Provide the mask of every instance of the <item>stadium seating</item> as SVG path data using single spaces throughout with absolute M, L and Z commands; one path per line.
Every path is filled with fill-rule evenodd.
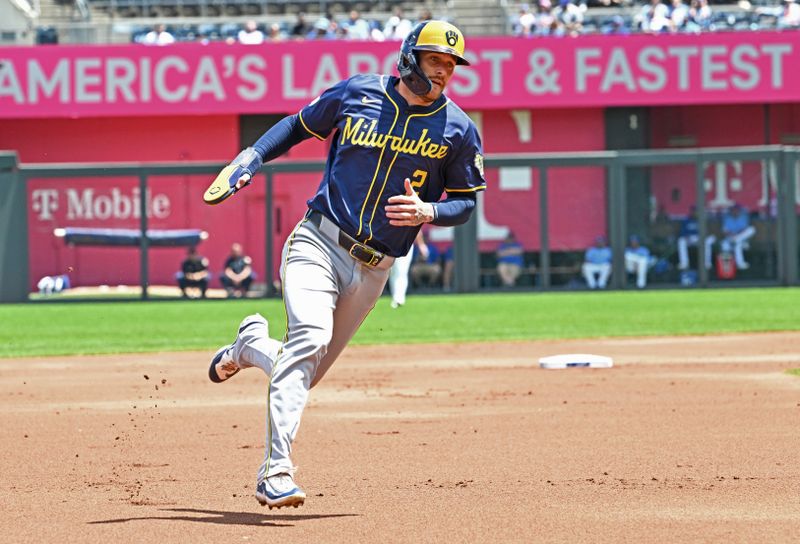
M 381 28 L 391 15 L 392 9 L 399 6 L 413 20 L 422 9 L 428 9 L 438 18 L 444 18 L 459 24 L 459 11 L 473 0 L 151 0 L 79 0 L 92 13 L 80 17 L 83 33 L 77 38 L 69 35 L 70 25 L 75 25 L 76 17 L 62 14 L 60 22 L 55 12 L 49 18 L 42 14 L 40 25 L 44 27 L 38 34 L 39 43 L 56 43 L 61 35 L 63 43 L 83 43 L 87 41 L 138 42 L 156 23 L 163 23 L 177 41 L 233 40 L 248 19 L 256 20 L 260 30 L 266 34 L 269 27 L 277 23 L 280 27 L 282 37 L 287 36 L 298 12 L 306 13 L 306 21 L 312 25 L 321 17 L 327 15 L 340 23 L 345 21 L 350 10 L 355 9 L 375 28 Z M 535 0 L 529 4 L 533 8 L 540 3 L 550 3 L 556 23 L 545 33 L 558 35 L 638 33 L 643 2 L 628 0 L 570 0 L 581 7 L 577 23 L 562 6 L 563 1 Z M 709 0 L 712 15 L 702 21 L 702 27 L 692 22 L 677 32 L 722 32 L 782 29 L 787 26 L 781 21 L 780 0 Z M 528 10 L 528 4 L 503 1 L 499 4 L 505 11 L 507 34 L 522 34 L 519 23 L 521 10 Z M 481 28 L 469 28 L 471 19 L 461 22 L 466 34 L 481 35 Z M 41 0 L 43 12 L 60 2 L 76 0 Z M 86 25 L 94 27 L 96 32 L 86 32 Z M 503 15 L 497 28 L 503 28 Z M 532 32 L 530 37 L 536 37 L 539 32 Z
M 326 12 L 345 15 L 353 8 L 365 15 L 376 13 L 388 15 L 395 5 L 403 5 L 409 13 L 415 13 L 426 2 L 400 2 L 393 0 L 366 1 L 362 0 L 284 0 L 280 1 L 270 0 L 89 0 L 93 9 L 106 12 L 117 18 L 125 19 L 138 18 L 192 18 L 196 17 L 213 18 L 259 16 L 273 16 L 289 18 L 300 11 L 313 15 L 318 15 Z M 446 3 L 442 0 L 441 5 Z

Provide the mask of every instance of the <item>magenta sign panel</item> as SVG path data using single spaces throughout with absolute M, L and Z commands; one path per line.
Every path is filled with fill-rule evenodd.
M 0 48 L 0 118 L 71 117 L 179 114 L 262 113 L 294 113 L 330 85 L 355 73 L 393 72 L 399 43 L 310 41 L 259 45 L 181 44 L 165 47 L 129 46 L 52 46 Z M 474 65 L 458 69 L 447 93 L 463 108 L 481 110 L 523 108 L 769 102 L 796 102 L 800 96 L 800 32 L 741 32 L 720 34 L 645 36 L 589 36 L 577 38 L 478 38 L 467 41 L 467 56 Z

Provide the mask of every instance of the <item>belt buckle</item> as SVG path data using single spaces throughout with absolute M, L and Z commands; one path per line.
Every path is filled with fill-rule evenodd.
M 378 265 L 382 259 L 382 256 L 378 254 L 375 250 L 364 244 L 358 243 L 354 243 L 349 250 L 350 256 L 362 262 L 371 267 L 374 267 Z

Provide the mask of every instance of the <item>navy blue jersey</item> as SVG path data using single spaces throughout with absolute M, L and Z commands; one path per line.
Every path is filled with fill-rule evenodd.
M 242 255 L 240 256 L 229 255 L 225 262 L 224 269 L 230 268 L 234 274 L 240 274 L 246 267 L 251 265 L 252 261 L 250 257 Z
M 399 78 L 379 75 L 356 75 L 335 85 L 300 111 L 299 116 L 303 128 L 314 137 L 323 140 L 334 133 L 323 179 L 315 196 L 307 202 L 309 207 L 331 218 L 348 234 L 382 252 L 395 257 L 405 255 L 411 247 L 420 227 L 398 227 L 390 225 L 383 211 L 389 197 L 405 193 L 404 180 L 409 178 L 422 201 L 437 202 L 443 194 L 466 194 L 485 189 L 482 146 L 476 127 L 464 112 L 444 95 L 430 106 L 410 106 L 395 88 Z

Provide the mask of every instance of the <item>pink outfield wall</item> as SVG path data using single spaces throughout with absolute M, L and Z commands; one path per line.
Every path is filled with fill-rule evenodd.
M 239 118 L 232 116 L 200 116 L 6 120 L 0 124 L 0 149 L 17 149 L 22 162 L 166 161 L 177 160 L 228 160 L 239 151 Z M 134 201 L 137 179 L 113 177 L 102 179 L 68 179 L 32 180 L 29 186 L 29 225 L 31 288 L 41 276 L 62 273 L 70 267 L 74 285 L 134 284 L 139 281 L 138 251 L 134 248 L 102 248 L 70 247 L 52 235 L 56 227 L 138 228 L 139 221 L 130 202 Z M 211 236 L 199 246 L 217 274 L 232 242 L 242 242 L 263 278 L 265 257 L 264 186 L 259 180 L 223 206 L 206 207 L 199 197 L 209 180 L 204 175 L 152 178 L 150 227 L 168 229 L 201 228 Z M 765 118 L 763 105 L 723 105 L 719 106 L 675 106 L 650 109 L 650 145 L 661 149 L 691 137 L 696 146 L 753 145 L 764 144 L 767 128 L 770 142 L 794 143 L 800 136 L 800 105 L 771 105 Z M 600 107 L 524 111 L 489 111 L 479 114 L 486 154 L 594 150 L 604 149 L 604 114 Z M 578 250 L 587 246 L 596 235 L 606 232 L 605 173 L 601 168 L 556 168 L 549 171 L 550 239 L 554 251 Z M 488 187 L 478 214 L 481 251 L 492 251 L 510 228 L 529 251 L 539 249 L 538 173 L 535 169 L 486 169 Z M 712 163 L 706 169 L 709 207 L 718 209 L 736 201 L 755 211 L 766 211 L 770 194 L 760 162 Z M 277 175 L 274 190 L 275 274 L 281 247 L 320 180 L 317 174 Z M 691 167 L 657 167 L 652 173 L 653 205 L 671 214 L 682 214 L 694 201 L 694 174 Z M 154 248 L 150 253 L 150 279 L 155 284 L 171 284 L 184 249 Z M 323 158 L 328 143 L 310 139 L 289 151 L 288 159 Z M 437 229 L 430 234 L 438 244 L 446 245 L 451 229 Z
M 796 53 L 800 33 L 739 33 L 722 35 L 520 40 L 510 39 L 469 40 L 468 50 L 475 67 L 458 72 L 448 93 L 480 123 L 486 154 L 605 150 L 605 106 L 648 105 L 650 147 L 751 145 L 800 142 L 800 97 Z M 319 90 L 354 71 L 388 71 L 394 63 L 396 44 L 325 43 L 272 46 L 181 45 L 170 47 L 0 48 L 0 149 L 17 150 L 22 163 L 63 162 L 230 160 L 246 142 L 239 142 L 242 116 L 249 113 L 289 113 L 305 105 Z M 69 272 L 75 285 L 134 284 L 140 279 L 137 249 L 69 247 L 52 235 L 55 227 L 137 228 L 139 224 L 134 208 L 136 179 L 122 178 L 32 180 L 28 188 L 31 288 L 41 276 Z M 198 197 L 209 180 L 202 176 L 151 179 L 151 228 L 201 228 L 211 235 L 200 247 L 217 274 L 232 241 L 242 242 L 264 277 L 264 184 L 255 183 L 226 206 L 205 207 Z M 550 170 L 550 244 L 555 251 L 580 250 L 606 230 L 605 173 L 599 167 Z M 486 169 L 488 188 L 478 212 L 481 251 L 491 251 L 511 228 L 529 251 L 539 249 L 538 172 L 533 169 Z M 705 171 L 709 207 L 719 209 L 736 201 L 755 211 L 768 212 L 771 186 L 760 162 L 709 164 Z M 318 183 L 319 175 L 299 174 L 276 177 L 274 199 L 275 269 L 282 244 Z M 653 169 L 651 186 L 654 208 L 681 215 L 694 200 L 692 172 L 680 166 Z M 150 254 L 151 282 L 169 285 L 185 250 L 156 248 Z M 288 159 L 324 158 L 328 143 L 311 139 L 291 150 Z M 640 61 L 659 57 L 653 46 L 665 52 L 662 90 L 649 85 L 660 80 L 655 64 Z M 554 59 L 548 83 L 532 72 L 549 55 Z M 437 244 L 446 245 L 452 229 L 434 229 L 430 234 Z M 238 94 L 260 88 L 259 77 L 264 85 L 259 99 L 243 100 Z M 732 60 L 726 72 L 716 66 L 721 49 Z M 267 68 L 253 76 L 254 56 L 263 59 Z M 543 92 L 543 84 L 558 86 L 558 92 Z M 726 91 L 715 89 L 725 79 Z
M 239 128 L 237 116 L 178 116 L 170 117 L 6 120 L 0 124 L 0 149 L 17 149 L 22 163 L 119 161 L 228 160 L 239 151 Z M 29 236 L 31 289 L 41 276 L 63 273 L 70 267 L 73 285 L 135 284 L 140 280 L 137 248 L 113 248 L 69 247 L 52 234 L 55 227 L 138 228 L 136 178 L 111 178 L 31 179 L 28 189 Z M 200 228 L 209 232 L 209 238 L 200 245 L 200 251 L 210 259 L 213 271 L 217 274 L 233 241 L 242 242 L 263 278 L 265 257 L 264 186 L 260 179 L 223 206 L 208 207 L 199 199 L 209 179 L 196 176 L 153 177 L 150 181 L 150 227 L 160 229 Z M 479 115 L 487 154 L 579 149 L 598 150 L 604 147 L 603 110 L 598 108 L 544 110 L 517 121 L 509 111 L 489 111 Z M 601 168 L 561 169 L 550 173 L 550 194 L 553 204 L 570 201 L 571 207 L 556 205 L 551 213 L 551 242 L 556 250 L 580 247 L 605 228 L 605 206 L 600 204 L 604 190 L 604 172 Z M 494 168 L 485 171 L 491 189 L 486 193 L 480 215 L 481 250 L 491 251 L 510 227 L 528 248 L 539 248 L 538 205 L 538 180 L 534 172 L 532 176 L 506 175 Z M 319 174 L 277 175 L 274 189 L 275 245 L 273 257 L 276 272 L 282 244 L 302 214 L 319 181 Z M 150 253 L 150 280 L 156 284 L 172 284 L 174 272 L 184 255 L 184 249 L 154 248 Z M 328 144 L 311 138 L 289 151 L 288 159 L 324 158 Z M 446 245 L 453 229 L 437 229 L 432 235 L 438 244 Z M 576 216 L 573 212 L 577 207 L 586 211 Z
M 399 43 L 308 41 L 261 45 L 179 44 L 166 47 L 149 47 L 136 45 L 108 46 L 0 47 L 0 118 L 271 113 L 294 112 L 332 84 L 354 73 L 385 72 L 393 70 Z M 464 109 L 482 110 L 542 107 L 599 107 L 633 105 L 715 104 L 800 102 L 800 32 L 739 32 L 692 35 L 589 36 L 577 38 L 546 38 L 526 40 L 510 38 L 476 38 L 467 40 L 467 56 L 474 66 L 458 68 L 448 92 Z

